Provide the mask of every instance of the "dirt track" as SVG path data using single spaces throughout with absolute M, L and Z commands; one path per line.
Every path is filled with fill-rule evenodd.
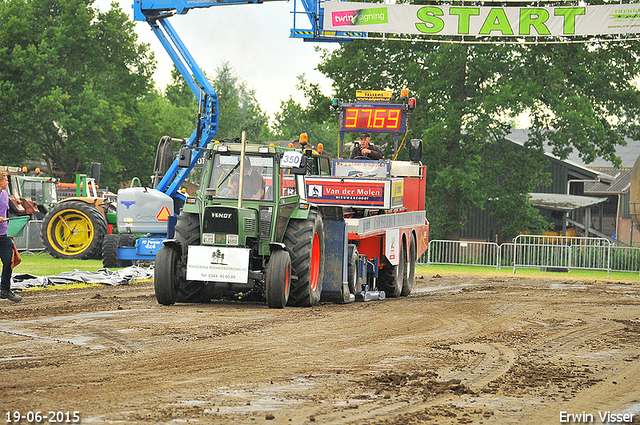
M 640 285 L 617 282 L 569 281 L 570 275 L 550 280 L 425 275 L 418 278 L 411 297 L 377 302 L 270 310 L 264 304 L 231 302 L 163 307 L 154 301 L 152 282 L 123 287 L 97 287 L 80 290 L 27 292 L 19 305 L 0 301 L 0 422 L 6 423 L 8 412 L 43 412 L 43 423 L 51 423 L 51 412 L 77 412 L 83 423 L 300 424 L 560 424 L 572 414 L 587 414 L 571 423 L 601 423 L 600 413 L 633 413 L 633 424 L 640 424 Z

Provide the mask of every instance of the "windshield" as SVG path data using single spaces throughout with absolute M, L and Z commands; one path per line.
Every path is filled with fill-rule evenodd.
M 260 199 L 273 200 L 273 192 L 272 188 L 273 176 L 273 157 L 269 157 L 256 155 L 245 154 L 244 175 L 244 184 L 243 199 L 248 200 L 255 200 Z M 215 196 L 219 198 L 238 199 L 240 172 L 240 155 L 237 153 L 217 153 L 214 158 L 212 170 L 208 187 L 215 190 Z

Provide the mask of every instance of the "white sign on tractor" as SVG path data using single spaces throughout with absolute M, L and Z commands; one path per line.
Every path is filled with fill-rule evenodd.
M 218 282 L 224 282 L 243 283 L 247 282 L 248 277 L 249 255 L 249 249 L 239 248 L 231 248 L 216 246 L 189 246 L 188 250 L 187 269 L 187 280 Z

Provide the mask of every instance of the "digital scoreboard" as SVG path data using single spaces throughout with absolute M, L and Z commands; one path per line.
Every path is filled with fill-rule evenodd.
M 406 133 L 406 119 L 407 113 L 403 105 L 393 104 L 342 104 L 340 108 L 340 132 L 361 132 L 384 133 Z

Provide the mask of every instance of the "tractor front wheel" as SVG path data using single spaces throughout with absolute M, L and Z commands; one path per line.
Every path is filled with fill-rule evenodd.
M 272 252 L 267 266 L 266 279 L 266 300 L 269 308 L 284 308 L 288 301 L 290 293 L 291 275 L 291 261 L 289 253 L 285 251 L 278 250 Z
M 88 203 L 81 201 L 68 201 L 60 203 L 50 210 L 44 218 L 41 233 L 41 239 L 48 253 L 55 258 L 70 259 L 87 259 L 100 258 L 103 237 L 108 233 L 106 218 L 98 208 Z
M 166 305 L 171 305 L 175 303 L 177 298 L 177 287 L 179 282 L 180 258 L 176 248 L 168 246 L 163 246 L 158 251 L 156 255 L 156 259 L 154 271 L 154 288 L 156 298 L 159 304 Z

